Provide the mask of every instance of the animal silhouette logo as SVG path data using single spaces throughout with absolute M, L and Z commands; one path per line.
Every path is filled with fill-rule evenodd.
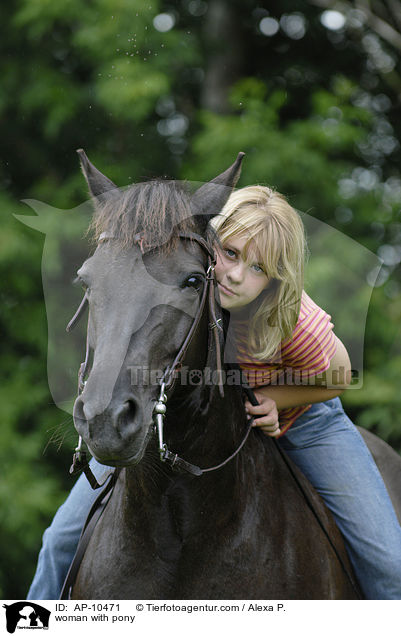
M 21 601 L 9 605 L 2 604 L 6 611 L 6 623 L 7 631 L 12 634 L 14 633 L 16 629 L 48 629 L 50 616 L 51 612 L 45 608 L 37 604 L 26 601 Z

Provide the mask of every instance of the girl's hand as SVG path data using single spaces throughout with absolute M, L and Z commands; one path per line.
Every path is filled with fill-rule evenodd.
M 254 390 L 255 395 L 260 405 L 254 406 L 247 400 L 245 402 L 245 409 L 249 417 L 252 416 L 258 418 L 254 420 L 253 425 L 261 428 L 265 434 L 272 437 L 276 437 L 280 435 L 279 420 L 277 407 L 274 400 L 264 395 L 262 391 Z

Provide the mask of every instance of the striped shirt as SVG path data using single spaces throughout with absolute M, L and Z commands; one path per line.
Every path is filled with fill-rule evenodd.
M 248 330 L 248 323 L 238 321 L 233 324 L 238 354 L 238 361 L 247 378 L 249 385 L 253 388 L 269 385 L 297 385 L 306 384 L 309 378 L 319 375 L 329 368 L 330 362 L 336 351 L 336 343 L 330 316 L 315 304 L 307 294 L 303 292 L 298 320 L 292 335 L 281 342 L 281 346 L 270 361 L 262 362 L 249 355 L 247 342 Z M 311 405 L 304 405 L 280 410 L 279 417 L 281 434 L 284 434 L 299 416 L 309 409 Z

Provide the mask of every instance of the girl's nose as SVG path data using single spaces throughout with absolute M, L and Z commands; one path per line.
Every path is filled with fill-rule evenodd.
M 227 277 L 232 281 L 236 283 L 238 283 L 242 281 L 244 272 L 244 263 L 240 262 L 237 262 L 231 267 L 227 273 Z

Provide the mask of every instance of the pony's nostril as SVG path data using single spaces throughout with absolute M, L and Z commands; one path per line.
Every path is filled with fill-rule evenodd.
M 135 401 L 131 400 L 127 400 L 122 406 L 116 414 L 115 421 L 115 427 L 119 432 L 122 437 L 128 437 L 134 433 L 136 428 L 135 423 L 135 419 L 137 412 L 137 407 Z
M 88 422 L 85 411 L 85 405 L 84 400 L 80 397 L 78 397 L 75 402 L 73 410 L 73 414 L 74 424 L 75 428 L 79 435 L 84 437 L 88 432 Z
M 84 406 L 83 401 L 81 398 L 77 398 L 74 405 L 73 412 L 74 419 L 79 420 L 85 420 Z
M 134 419 L 136 414 L 136 410 L 137 410 L 135 402 L 133 400 L 129 400 L 125 402 L 124 408 L 126 415 L 126 417 L 130 419 Z

